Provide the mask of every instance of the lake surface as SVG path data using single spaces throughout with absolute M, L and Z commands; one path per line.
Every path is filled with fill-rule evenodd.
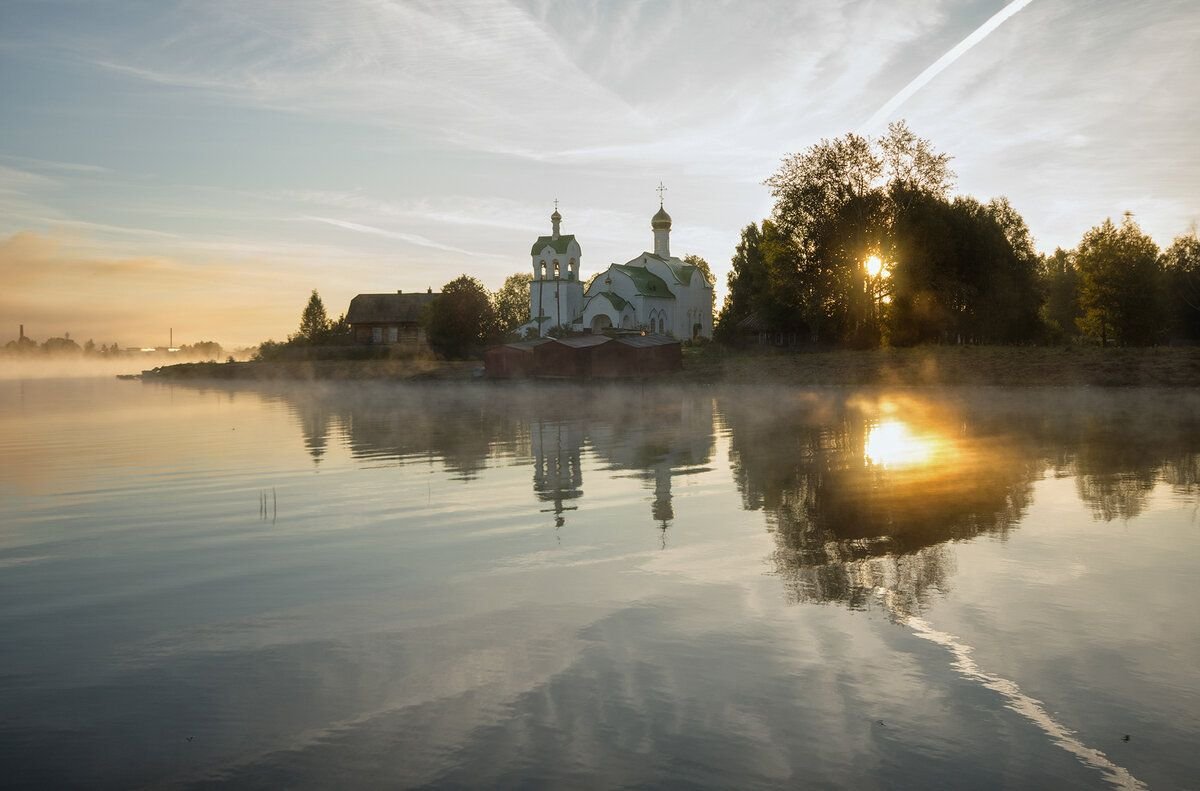
M 0 786 L 36 788 L 227 787 L 867 788 L 1196 787 L 1200 772 L 1200 397 L 1187 391 L 700 389 L 451 386 L 187 386 L 105 380 L 0 381 Z

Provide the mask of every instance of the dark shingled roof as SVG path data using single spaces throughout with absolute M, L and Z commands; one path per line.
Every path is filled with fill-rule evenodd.
M 402 323 L 415 323 L 419 321 L 423 309 L 440 295 L 436 293 L 418 293 L 407 293 L 360 294 L 352 299 L 345 319 L 349 324 Z

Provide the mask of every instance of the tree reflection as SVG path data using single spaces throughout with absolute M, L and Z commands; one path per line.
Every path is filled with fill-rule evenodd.
M 952 569 L 944 543 L 987 533 L 1003 535 L 1021 519 L 1041 466 L 1008 437 L 975 430 L 956 411 L 909 398 L 896 400 L 834 399 L 801 395 L 767 402 L 745 397 L 721 400 L 721 413 L 731 430 L 731 468 L 747 508 L 765 511 L 768 528 L 777 536 L 776 568 L 796 600 L 839 601 L 861 608 L 877 588 L 888 588 L 900 604 L 916 609 L 934 590 L 944 590 Z
M 1077 493 L 1097 520 L 1131 519 L 1143 512 L 1160 483 L 1183 495 L 1200 491 L 1200 398 L 1171 391 L 962 390 L 954 392 L 850 395 L 836 391 L 728 387 L 712 392 L 623 385 L 592 388 L 548 385 L 524 388 L 476 386 L 315 386 L 259 391 L 265 399 L 285 402 L 314 461 L 326 458 L 335 432 L 354 460 L 439 464 L 454 477 L 468 483 L 490 466 L 516 464 L 531 468 L 531 494 L 560 528 L 584 502 L 585 476 L 634 477 L 646 487 L 646 517 L 666 538 L 677 519 L 673 485 L 678 476 L 710 471 L 718 432 L 728 435 L 730 471 L 745 510 L 763 511 L 767 528 L 776 538 L 773 565 L 795 600 L 839 602 L 864 608 L 881 587 L 904 609 L 917 611 L 935 592 L 946 590 L 954 570 L 948 543 L 988 535 L 1004 538 L 1024 517 L 1036 481 L 1045 474 L 1073 478 Z

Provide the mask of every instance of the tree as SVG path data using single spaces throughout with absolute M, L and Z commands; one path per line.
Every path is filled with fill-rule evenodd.
M 433 349 L 447 358 L 464 358 L 476 353 L 485 345 L 497 337 L 496 316 L 489 292 L 477 279 L 465 274 L 444 285 L 439 297 L 428 306 L 424 319 L 428 341 Z
M 528 273 L 514 273 L 505 279 L 500 289 L 493 294 L 493 303 L 498 328 L 503 333 L 511 333 L 530 320 L 530 284 L 533 276 Z
M 1175 337 L 1195 342 L 1200 340 L 1200 242 L 1194 230 L 1189 234 L 1180 236 L 1163 252 L 1161 263 L 1166 286 L 1167 310 L 1171 333 Z
M 299 330 L 291 340 L 314 345 L 323 342 L 331 329 L 331 325 L 324 306 L 318 292 L 314 288 L 302 314 Z
M 930 142 L 914 135 L 903 122 L 894 122 L 883 137 L 875 141 L 853 133 L 831 140 L 823 139 L 805 151 L 787 158 L 767 182 L 776 201 L 772 216 L 787 242 L 773 246 L 771 264 L 773 288 L 785 289 L 779 301 L 800 314 L 812 338 L 863 346 L 879 342 L 881 293 L 887 275 L 868 276 L 863 263 L 872 255 L 893 263 L 896 259 L 896 228 L 901 216 L 929 202 L 945 204 L 954 176 L 948 155 L 935 152 Z
M 732 341 L 736 336 L 736 326 L 760 306 L 760 302 L 767 297 L 767 274 L 761 248 L 761 233 L 758 225 L 752 222 L 743 229 L 733 257 L 727 279 L 727 293 L 714 330 L 714 336 L 725 341 Z M 770 221 L 764 221 L 764 226 Z
M 951 158 L 948 154 L 936 152 L 929 141 L 915 135 L 903 120 L 890 122 L 887 132 L 878 142 L 883 169 L 891 192 L 899 194 L 924 194 L 945 199 L 953 185 L 955 174 L 949 165 Z
M 1041 314 L 1042 319 L 1052 336 L 1069 337 L 1078 335 L 1077 321 L 1081 315 L 1078 294 L 1078 276 L 1071 253 L 1059 247 L 1052 255 L 1041 258 L 1039 265 L 1039 282 L 1044 298 L 1044 302 Z
M 1110 339 L 1121 345 L 1147 345 L 1156 341 L 1163 327 L 1161 314 L 1159 252 L 1154 241 L 1141 230 L 1128 212 L 1120 226 L 1114 225 L 1110 219 L 1086 232 L 1075 255 L 1080 278 L 1080 303 L 1083 314 L 1078 323 L 1080 329 L 1106 346 Z
M 64 337 L 55 337 L 47 339 L 41 346 L 41 350 L 45 353 L 50 354 L 64 354 L 75 355 L 83 353 L 78 343 L 68 337 L 70 333 L 64 333 Z
M 341 313 L 336 320 L 330 322 L 326 338 L 326 343 L 349 344 L 353 342 L 350 326 L 346 319 L 346 313 Z
M 686 264 L 696 267 L 700 272 L 708 285 L 712 286 L 715 282 L 715 278 L 712 273 L 709 263 L 703 258 L 694 254 L 689 254 L 684 256 L 682 260 Z
M 223 349 L 219 343 L 212 341 L 201 341 L 193 344 L 181 346 L 179 352 L 182 357 L 209 360 L 218 360 L 223 354 Z

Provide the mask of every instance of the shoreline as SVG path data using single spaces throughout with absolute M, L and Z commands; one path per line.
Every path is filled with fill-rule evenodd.
M 725 383 L 808 386 L 877 386 L 1140 387 L 1200 387 L 1200 347 L 1109 348 L 1073 347 L 928 346 L 899 349 L 804 351 L 765 349 L 735 349 L 709 345 L 684 349 L 684 370 L 648 380 L 658 383 L 700 385 Z M 484 378 L 480 361 L 386 360 L 348 361 L 308 361 L 219 363 L 184 363 L 143 371 L 144 380 L 183 381 L 203 380 L 234 381 L 362 381 L 527 383 L 552 380 L 527 379 L 497 380 Z M 597 380 L 593 383 L 618 384 L 637 380 Z

